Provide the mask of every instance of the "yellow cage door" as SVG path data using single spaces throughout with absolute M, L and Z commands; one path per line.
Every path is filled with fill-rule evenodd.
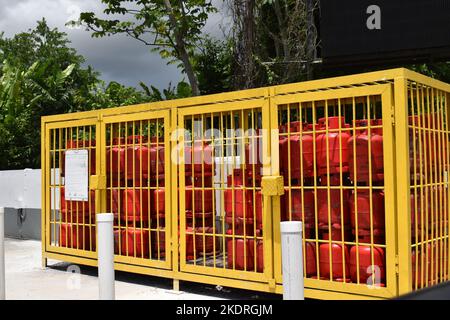
M 278 150 L 272 150 L 272 156 L 278 157 L 278 166 L 272 170 L 284 178 L 284 195 L 280 197 L 279 211 L 274 211 L 274 263 L 276 283 L 282 285 L 280 221 L 303 221 L 303 259 L 306 296 L 316 297 L 324 290 L 378 297 L 391 297 L 397 295 L 394 177 L 392 102 L 391 85 L 376 85 L 364 87 L 275 96 L 272 102 L 272 126 L 280 131 L 273 139 L 278 142 Z
M 269 107 L 268 98 L 215 104 L 196 107 L 180 108 L 178 112 L 178 139 L 176 147 L 178 155 L 179 197 L 179 214 L 180 268 L 181 272 L 202 275 L 237 279 L 274 284 L 272 262 L 272 230 L 270 213 L 267 208 L 270 204 L 262 194 L 261 184 L 263 177 L 271 175 L 270 162 Z
M 171 176 L 170 147 L 170 111 L 166 110 L 103 117 L 102 128 L 102 175 L 106 181 L 103 197 L 104 202 L 101 209 L 114 213 L 115 262 L 123 264 L 168 269 L 172 268 L 172 254 L 171 241 L 172 237 L 171 222 L 172 217 L 170 180 Z

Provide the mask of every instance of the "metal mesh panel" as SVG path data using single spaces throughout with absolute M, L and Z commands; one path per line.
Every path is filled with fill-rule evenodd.
M 262 206 L 261 182 L 262 170 L 261 151 L 262 141 L 261 109 L 244 110 L 192 115 L 184 117 L 185 140 L 185 155 L 184 174 L 185 190 L 180 192 L 180 218 L 185 220 L 180 224 L 180 231 L 185 250 L 185 264 L 216 269 L 245 271 L 255 273 L 262 273 L 264 268 Z
M 412 285 L 414 290 L 434 285 L 449 280 L 449 221 L 448 217 L 449 199 L 449 185 L 448 181 L 449 159 L 448 101 L 445 92 L 417 83 L 409 82 L 408 94 L 409 115 L 408 120 L 409 137 L 411 222 L 412 278 Z
M 166 190 L 165 171 L 166 167 L 165 162 L 164 119 L 153 119 L 106 124 L 106 147 L 107 211 L 115 214 L 114 228 L 115 252 L 117 256 L 164 261 L 166 257 L 166 214 L 170 215 L 170 208 L 165 208 Z
M 95 126 L 79 126 L 75 127 L 62 128 L 50 130 L 50 164 L 49 177 L 50 183 L 49 187 L 50 216 L 49 220 L 50 228 L 50 245 L 58 247 L 78 250 L 83 251 L 96 251 L 95 214 L 95 195 L 94 191 L 90 191 L 88 201 L 69 201 L 65 199 L 65 154 L 67 150 L 80 149 L 88 150 L 89 175 L 95 174 L 96 168 L 96 131 Z
M 386 286 L 384 176 L 382 108 L 380 95 L 285 104 L 278 107 L 280 150 L 280 173 L 284 176 L 285 186 L 285 195 L 281 197 L 281 210 L 280 215 L 282 221 L 303 221 L 304 277 L 326 281 Z

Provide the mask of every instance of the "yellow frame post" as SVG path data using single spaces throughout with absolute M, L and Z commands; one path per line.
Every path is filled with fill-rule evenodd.
M 410 170 L 409 147 L 408 110 L 408 80 L 403 74 L 394 80 L 395 104 L 395 153 L 396 157 L 395 161 L 396 175 L 396 199 L 397 227 L 399 283 L 399 294 L 406 294 L 412 290 L 411 246 L 410 187 Z

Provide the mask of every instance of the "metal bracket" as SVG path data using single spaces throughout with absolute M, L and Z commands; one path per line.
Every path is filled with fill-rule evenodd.
M 107 186 L 107 180 L 106 176 L 102 175 L 93 175 L 91 176 L 90 177 L 90 183 L 89 183 L 91 191 L 92 190 L 106 190 Z
M 262 189 L 262 194 L 265 196 L 280 196 L 284 194 L 284 178 L 281 176 L 264 176 L 262 179 L 261 185 Z

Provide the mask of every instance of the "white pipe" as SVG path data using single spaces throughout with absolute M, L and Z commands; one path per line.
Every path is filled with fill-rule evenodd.
M 302 222 L 296 221 L 289 221 L 287 222 L 281 222 L 282 265 L 283 283 L 283 300 L 304 300 L 303 262 L 302 227 Z
M 4 207 L 0 208 L 0 300 L 4 300 L 6 299 L 5 286 L 5 260 L 4 239 Z
M 97 219 L 98 241 L 97 240 L 98 260 L 99 295 L 99 300 L 115 300 L 115 285 L 114 262 L 114 241 L 113 226 L 114 216 L 112 213 L 96 214 Z

